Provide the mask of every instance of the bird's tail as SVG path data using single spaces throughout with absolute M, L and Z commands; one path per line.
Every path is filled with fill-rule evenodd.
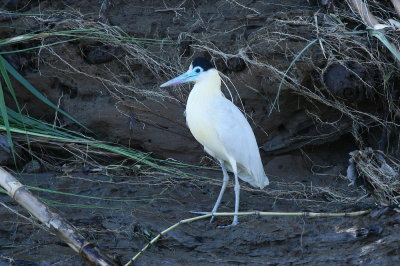
M 262 189 L 267 186 L 269 185 L 269 180 L 265 173 L 264 174 L 261 178 L 260 178 L 258 183 L 257 186 L 261 189 Z
M 259 171 L 250 173 L 246 171 L 239 171 L 238 176 L 244 181 L 249 183 L 253 186 L 262 189 L 266 186 L 269 185 L 269 180 L 264 171 L 264 169 L 263 169 Z

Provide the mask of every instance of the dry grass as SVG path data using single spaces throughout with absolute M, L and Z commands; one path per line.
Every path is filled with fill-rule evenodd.
M 67 54 L 65 50 L 73 49 L 73 44 L 63 44 L 63 46 L 44 46 L 39 55 L 39 60 L 46 65 L 68 75 L 80 75 L 97 81 L 100 86 L 107 89 L 116 100 L 116 108 L 129 117 L 124 107 L 136 109 L 140 112 L 149 112 L 157 116 L 161 115 L 149 109 L 143 101 L 143 97 L 161 102 L 166 99 L 184 103 L 186 94 L 180 90 L 170 93 L 161 90 L 156 86 L 149 88 L 149 80 L 143 78 L 148 70 L 156 80 L 165 80 L 184 70 L 183 57 L 172 50 L 166 43 L 182 43 L 190 39 L 192 54 L 208 54 L 214 62 L 226 62 L 233 58 L 241 58 L 251 71 L 265 72 L 270 84 L 279 84 L 273 98 L 269 99 L 269 115 L 279 109 L 282 93 L 295 93 L 302 96 L 313 105 L 325 106 L 338 111 L 351 127 L 346 130 L 352 133 L 357 141 L 362 144 L 362 133 L 373 127 L 385 127 L 398 128 L 396 118 L 399 111 L 394 85 L 398 70 L 393 64 L 393 58 L 387 53 L 381 51 L 386 49 L 376 40 L 363 31 L 363 19 L 346 5 L 342 4 L 335 7 L 335 12 L 329 14 L 323 13 L 295 14 L 288 16 L 277 15 L 267 19 L 266 26 L 251 33 L 246 41 L 242 40 L 237 47 L 222 47 L 200 34 L 182 33 L 177 41 L 161 40 L 150 43 L 129 40 L 128 36 L 118 28 L 111 27 L 100 19 L 89 19 L 75 10 L 62 13 L 63 19 L 54 23 L 53 30 L 61 30 L 92 29 L 100 34 L 95 34 L 92 39 L 78 44 L 89 47 L 106 47 L 118 50 L 113 63 L 92 69 L 75 56 Z M 333 93 L 327 89 L 324 79 L 327 70 L 334 65 L 340 65 L 352 72 L 364 86 L 364 91 L 356 92 L 385 109 L 383 113 L 371 108 L 363 108 Z M 379 15 L 378 20 L 381 24 L 396 16 L 395 10 L 388 5 L 383 5 L 375 1 L 368 1 L 368 5 L 372 13 Z M 392 44 L 399 47 L 399 37 L 395 29 L 387 28 L 384 33 Z M 368 73 L 374 73 L 372 80 L 366 81 L 351 66 L 354 62 Z M 282 62 L 271 62 L 270 55 L 285 57 L 290 64 L 285 66 Z M 330 123 L 319 118 L 318 113 L 310 112 L 310 118 L 318 124 Z M 305 65 L 309 70 L 311 80 L 305 83 L 301 76 Z M 254 11 L 235 0 L 228 4 Z M 226 75 L 227 87 L 235 88 L 235 94 L 240 95 Z M 141 65 L 145 69 L 138 71 L 131 67 Z M 206 23 L 199 19 L 192 26 Z M 43 18 L 36 18 L 38 23 L 42 22 Z M 54 38 L 43 42 L 55 42 Z M 292 43 L 291 49 L 285 45 Z M 228 33 L 221 31 L 220 36 Z M 258 88 L 247 88 L 254 90 Z
M 393 206 L 400 207 L 400 176 L 399 172 L 400 168 L 400 163 L 397 159 L 390 157 L 379 151 L 375 151 L 369 148 L 363 150 L 359 150 L 351 152 L 350 164 L 347 171 L 347 177 L 353 184 L 362 185 L 366 191 L 370 194 L 379 205 L 386 206 Z

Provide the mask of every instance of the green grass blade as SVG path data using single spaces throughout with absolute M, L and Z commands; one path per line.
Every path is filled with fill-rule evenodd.
M 89 131 L 91 131 L 83 125 L 73 117 L 69 114 L 59 108 L 49 100 L 35 88 L 20 74 L 1 56 L 0 55 L 0 59 L 4 62 L 5 67 L 10 74 L 15 78 L 27 89 L 36 97 L 40 100 L 68 118 L 85 129 Z
M 381 31 L 373 29 L 368 29 L 368 31 L 371 35 L 375 37 L 383 43 L 387 48 L 394 56 L 400 63 L 400 54 L 398 50 L 394 48 L 386 37 Z
M 8 143 L 10 147 L 11 152 L 14 160 L 14 162 L 16 162 L 15 153 L 14 147 L 11 135 L 11 131 L 9 122 L 8 118 L 7 109 L 5 102 L 2 83 L 0 80 L 0 112 L 2 117 L 2 121 L 5 129 Z
M 12 84 L 5 67 L 5 61 L 1 56 L 0 59 L 0 72 L 12 97 L 13 97 L 14 101 L 17 106 L 18 111 L 20 112 L 20 109 L 15 92 L 13 88 Z
M 43 44 L 36 46 L 31 47 L 22 49 L 18 49 L 10 51 L 4 51 L 0 52 L 0 55 L 8 54 L 12 54 L 29 51 L 39 49 L 39 48 L 41 49 L 45 47 L 55 46 L 56 45 L 69 42 L 73 42 L 71 41 L 82 39 L 80 38 L 74 38 L 76 39 L 72 39 L 55 42 L 47 44 Z M 1 43 L 0 45 L 1 47 Z
M 114 202 L 122 202 L 126 203 L 131 202 L 142 202 L 158 200 L 166 200 L 167 198 L 151 196 L 144 196 L 132 198 L 133 197 L 101 197 L 88 195 L 78 194 L 60 191 L 42 188 L 35 186 L 26 185 L 24 186 L 30 190 L 37 191 L 38 191 L 46 193 L 55 194 L 72 197 L 93 200 L 107 201 Z
M 22 115 L 20 107 L 14 90 L 12 85 L 11 80 L 5 67 L 5 60 L 2 58 L 0 58 L 0 72 L 12 97 L 16 105 L 18 112 L 19 116 L 21 116 Z M 30 148 L 30 144 L 28 136 L 26 134 L 26 138 L 29 149 Z M 10 115 L 9 110 L 12 110 L 7 107 L 6 106 L 8 116 Z M 25 125 L 22 121 L 22 125 L 25 129 Z M 16 113 L 15 113 L 16 115 L 18 114 Z
M 270 116 L 272 112 L 275 107 L 275 105 L 277 105 L 277 109 L 279 112 L 279 106 L 278 102 L 280 95 L 280 93 L 284 80 L 288 73 L 297 61 L 302 55 L 305 51 L 306 51 L 312 46 L 317 43 L 320 39 L 315 39 L 311 41 L 299 52 L 291 62 L 289 66 L 286 71 L 285 71 L 278 88 L 277 94 L 271 107 L 269 113 Z
M 41 197 L 37 197 L 42 201 L 46 204 L 46 205 L 58 207 L 78 208 L 83 209 L 97 209 L 116 210 L 128 210 L 133 208 L 134 207 L 128 208 L 130 207 L 116 206 L 100 206 L 96 204 L 96 205 L 83 204 L 69 203 L 62 202 L 54 200 L 46 199 Z
M 56 127 L 54 127 L 46 122 L 37 120 L 16 112 L 9 108 L 7 108 L 8 116 L 9 116 L 10 124 L 14 124 L 16 126 L 23 125 L 25 130 L 29 130 L 37 132 L 47 133 L 51 133 L 55 135 L 59 135 L 67 137 L 73 138 L 74 136 L 66 132 L 60 130 Z

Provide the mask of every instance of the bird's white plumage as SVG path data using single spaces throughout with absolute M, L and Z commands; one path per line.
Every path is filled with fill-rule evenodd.
M 204 146 L 204 150 L 219 161 L 223 174 L 223 183 L 217 200 L 212 210 L 212 214 L 217 211 L 222 199 L 225 190 L 229 181 L 229 176 L 226 169 L 230 170 L 234 173 L 235 209 L 236 214 L 239 210 L 240 187 L 239 178 L 247 182 L 256 187 L 263 188 L 269 184 L 268 178 L 265 174 L 254 134 L 248 122 L 245 117 L 237 107 L 222 94 L 221 89 L 221 79 L 218 72 L 206 58 L 199 57 L 194 59 L 188 71 L 162 84 L 161 87 L 171 86 L 188 82 L 194 81 L 195 84 L 189 95 L 186 108 L 186 120 L 189 128 L 194 137 Z M 234 215 L 233 221 L 230 226 L 238 225 L 238 215 Z
M 217 159 L 224 162 L 228 169 L 232 171 L 232 162 L 237 163 L 238 177 L 256 187 L 263 188 L 269 184 L 268 178 L 265 174 L 254 134 L 248 122 L 242 113 L 232 102 L 225 98 L 221 91 L 221 81 L 217 70 L 213 69 L 201 74 L 191 92 L 189 96 L 186 108 L 186 117 L 187 123 L 192 134 L 204 147 L 206 152 Z

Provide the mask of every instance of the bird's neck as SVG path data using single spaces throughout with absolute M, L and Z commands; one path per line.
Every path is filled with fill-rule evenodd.
M 217 70 L 213 69 L 212 69 L 202 74 L 200 79 L 196 81 L 196 83 L 193 88 L 190 94 L 196 95 L 197 100 L 206 100 L 210 98 L 223 96 L 222 92 L 221 91 L 221 79 Z

